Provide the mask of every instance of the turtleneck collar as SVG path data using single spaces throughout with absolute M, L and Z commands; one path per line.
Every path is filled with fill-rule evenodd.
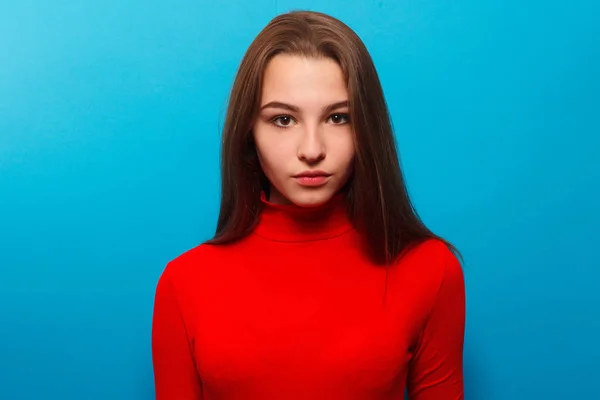
M 316 207 L 302 207 L 292 204 L 274 204 L 268 201 L 263 191 L 260 196 L 263 207 L 260 215 L 259 222 L 254 231 L 257 235 L 274 241 L 291 242 L 303 242 L 330 239 L 350 231 L 353 227 L 347 215 L 346 200 L 344 194 L 337 194 L 326 203 Z

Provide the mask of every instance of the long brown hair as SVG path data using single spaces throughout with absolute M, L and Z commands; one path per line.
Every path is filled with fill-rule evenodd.
M 389 264 L 410 247 L 430 238 L 442 239 L 452 250 L 457 251 L 452 245 L 434 234 L 425 226 L 414 209 L 408 194 L 401 170 L 391 123 L 382 88 L 373 62 L 364 44 L 353 30 L 337 19 L 318 12 L 296 11 L 276 16 L 258 35 L 249 47 L 241 62 L 231 92 L 223 131 L 221 164 L 222 172 L 222 191 L 220 212 L 215 237 L 206 243 L 223 245 L 247 236 L 257 224 L 261 209 L 260 192 L 268 189 L 269 184 L 260 167 L 252 135 L 252 128 L 260 106 L 263 74 L 268 63 L 275 55 L 283 53 L 308 57 L 329 57 L 339 64 L 348 83 L 350 118 L 353 127 L 356 152 L 353 175 L 345 186 L 349 217 L 364 239 L 371 257 L 377 264 Z

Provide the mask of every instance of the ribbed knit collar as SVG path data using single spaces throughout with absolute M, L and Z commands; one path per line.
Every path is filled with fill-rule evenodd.
M 269 202 L 264 192 L 260 195 L 263 206 L 258 224 L 254 231 L 255 234 L 271 240 L 286 242 L 304 242 L 329 239 L 345 233 L 353 228 L 346 211 L 346 200 L 343 194 L 336 195 L 325 204 L 315 207 L 302 207 L 292 204 L 274 204 Z

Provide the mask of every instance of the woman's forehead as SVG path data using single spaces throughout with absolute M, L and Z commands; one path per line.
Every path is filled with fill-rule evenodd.
M 299 109 L 306 108 L 322 108 L 338 102 L 348 100 L 348 93 L 343 73 L 339 65 L 334 61 L 328 58 L 311 58 L 289 55 L 278 55 L 271 60 L 266 68 L 263 81 L 261 106 L 271 102 L 279 102 L 292 105 Z

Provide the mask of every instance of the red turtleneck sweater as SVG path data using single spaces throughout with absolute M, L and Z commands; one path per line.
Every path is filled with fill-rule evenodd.
M 153 318 L 152 343 L 156 396 L 157 400 L 270 399 L 402 399 L 407 388 L 410 400 L 446 400 L 463 398 L 462 356 L 465 318 L 465 296 L 463 275 L 459 262 L 441 241 L 430 240 L 413 249 L 387 270 L 387 292 L 386 296 L 386 268 L 374 265 L 366 256 L 357 233 L 346 216 L 343 198 L 337 197 L 328 204 L 311 210 L 291 205 L 274 205 L 266 202 L 255 231 L 243 240 L 229 245 L 201 245 L 179 256 L 167 265 L 157 285 Z

